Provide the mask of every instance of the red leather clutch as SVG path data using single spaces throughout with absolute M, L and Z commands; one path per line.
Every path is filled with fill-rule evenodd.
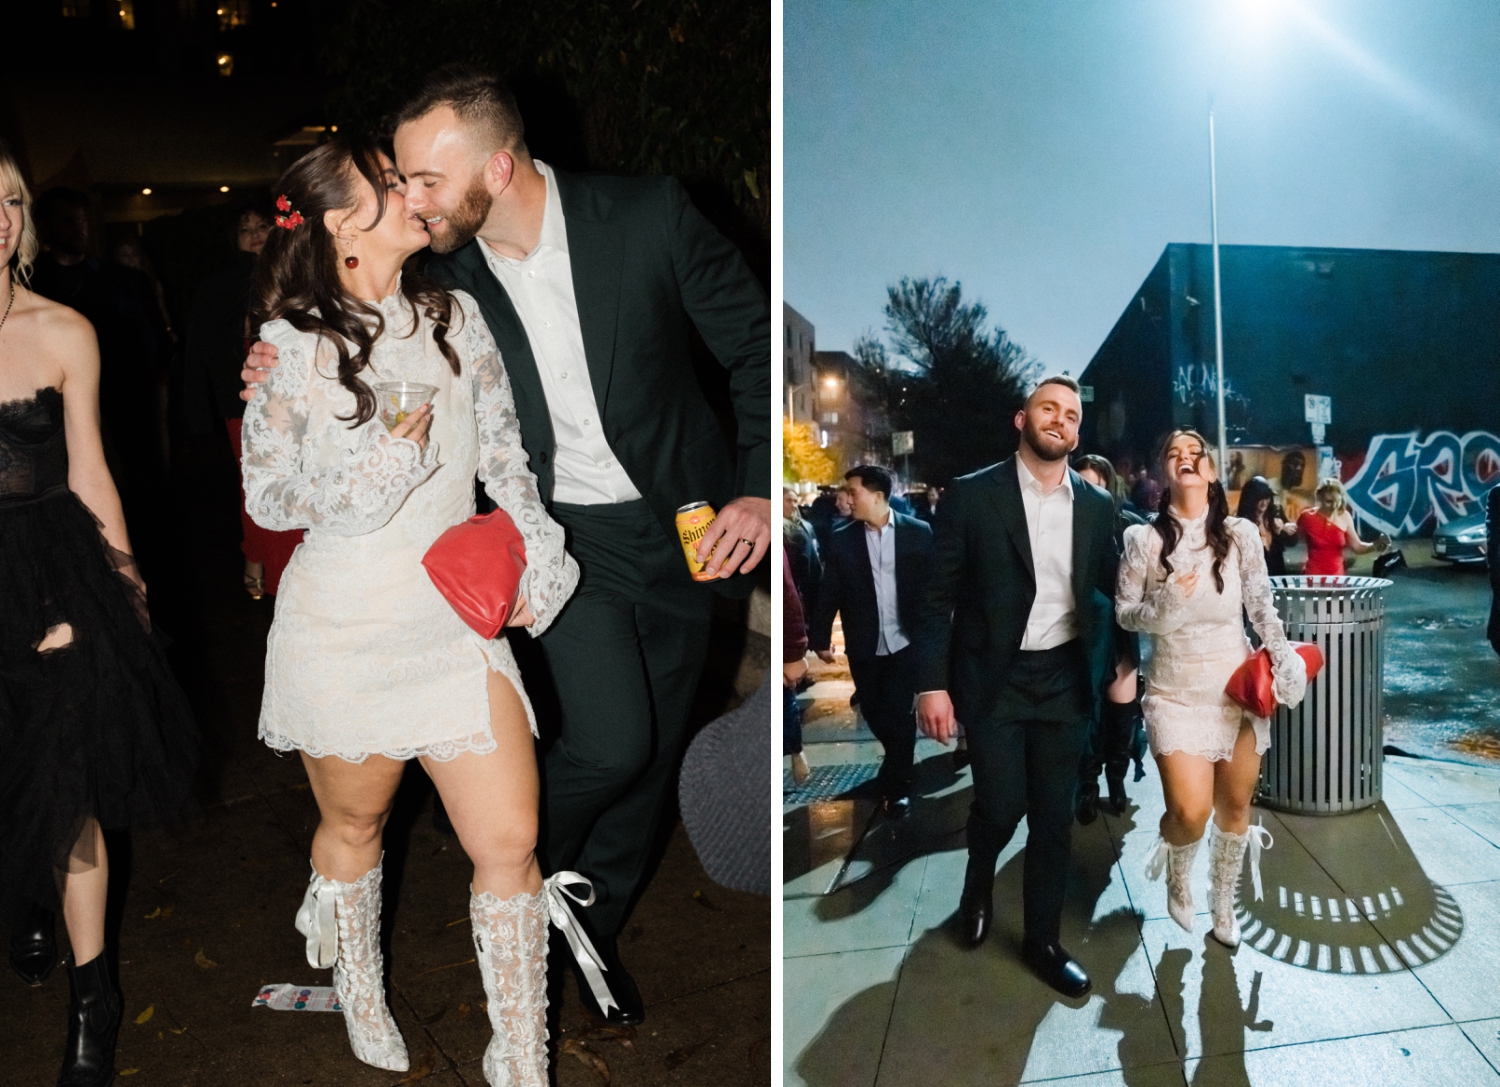
M 1225 695 L 1257 717 L 1271 717 L 1277 706 L 1273 693 L 1273 680 L 1271 662 L 1267 651 L 1263 646 L 1250 655 L 1233 673 L 1225 688 Z M 1312 643 L 1290 642 L 1291 647 L 1304 659 L 1308 682 L 1312 681 L 1324 665 L 1324 658 L 1320 649 Z
M 487 640 L 497 637 L 518 597 L 521 578 L 526 568 L 526 556 L 523 538 L 511 519 L 502 509 L 488 514 L 476 516 L 445 531 L 431 546 L 421 561 L 434 585 L 467 624 Z

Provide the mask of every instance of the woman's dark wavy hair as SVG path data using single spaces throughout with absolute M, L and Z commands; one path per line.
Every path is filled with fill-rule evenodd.
M 385 321 L 377 307 L 354 297 L 343 287 L 338 271 L 341 260 L 334 237 L 323 224 L 327 211 L 353 211 L 360 200 L 359 178 L 369 183 L 377 196 L 376 218 L 367 225 L 355 224 L 356 230 L 371 231 L 385 215 L 387 184 L 377 145 L 364 139 L 335 139 L 316 148 L 287 168 L 277 186 L 304 221 L 290 230 L 274 225 L 256 267 L 252 328 L 281 317 L 298 330 L 326 337 L 338 354 L 338 381 L 356 397 L 356 407 L 350 428 L 366 424 L 377 411 L 373 391 L 359 376 L 369 363 L 373 345 L 385 331 Z M 461 371 L 459 358 L 447 339 L 454 307 L 453 297 L 445 289 L 407 269 L 402 275 L 400 291 L 415 311 L 419 309 L 434 323 L 434 341 L 456 375 Z
M 1229 516 L 1227 497 L 1221 481 L 1215 480 L 1208 488 L 1208 513 L 1206 525 L 1206 540 L 1214 556 L 1212 571 L 1217 590 L 1221 595 L 1224 590 L 1222 566 L 1227 557 L 1232 541 L 1224 524 Z M 1173 571 L 1169 557 L 1175 548 L 1180 532 L 1175 516 L 1171 510 L 1172 481 L 1168 478 L 1168 485 L 1163 487 L 1154 528 L 1162 538 L 1161 563 L 1169 577 Z M 1169 433 L 1158 450 L 1156 463 L 1164 469 L 1166 454 L 1174 440 L 1182 436 L 1190 436 L 1198 441 L 1205 457 L 1210 457 L 1208 443 L 1195 429 L 1179 428 Z
M 1275 506 L 1275 493 L 1268 480 L 1261 476 L 1253 476 L 1241 490 L 1236 513 L 1238 517 L 1260 525 L 1263 520 L 1268 520 Z M 1270 500 L 1263 519 L 1256 516 L 1256 507 L 1261 500 Z

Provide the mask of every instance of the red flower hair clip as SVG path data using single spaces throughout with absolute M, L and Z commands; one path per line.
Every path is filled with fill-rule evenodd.
M 300 225 L 305 221 L 300 212 L 293 210 L 287 195 L 283 194 L 276 199 L 276 206 L 279 211 L 290 214 L 280 214 L 275 217 L 275 224 L 284 229 L 290 230 Z

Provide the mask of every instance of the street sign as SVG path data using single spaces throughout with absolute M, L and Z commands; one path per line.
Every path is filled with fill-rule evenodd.
M 1332 421 L 1331 416 L 1331 397 L 1320 395 L 1304 394 L 1305 422 L 1312 424 L 1330 425 Z
M 892 432 L 892 456 L 910 455 L 914 450 L 914 434 L 910 431 L 903 431 L 899 432 Z

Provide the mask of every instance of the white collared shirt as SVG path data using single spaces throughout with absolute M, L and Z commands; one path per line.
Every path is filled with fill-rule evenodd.
M 864 524 L 864 533 L 872 572 L 879 619 L 879 635 L 876 656 L 891 655 L 907 647 L 910 643 L 900 624 L 897 588 L 896 553 L 896 526 L 894 512 L 888 512 L 886 523 L 880 527 Z
M 606 441 L 586 359 L 574 290 L 566 226 L 555 178 L 547 164 L 533 159 L 548 188 L 539 243 L 520 260 L 498 254 L 481 239 L 476 239 L 489 267 L 511 299 L 530 342 L 547 403 L 555 441 L 553 499 L 577 505 L 616 504 L 642 497 Z
M 1036 593 L 1020 648 L 1023 652 L 1053 648 L 1077 637 L 1076 603 L 1071 582 L 1073 542 L 1073 513 L 1074 495 L 1070 479 L 1066 474 L 1061 484 L 1046 492 L 1017 454 L 1016 463 L 1035 573 Z

